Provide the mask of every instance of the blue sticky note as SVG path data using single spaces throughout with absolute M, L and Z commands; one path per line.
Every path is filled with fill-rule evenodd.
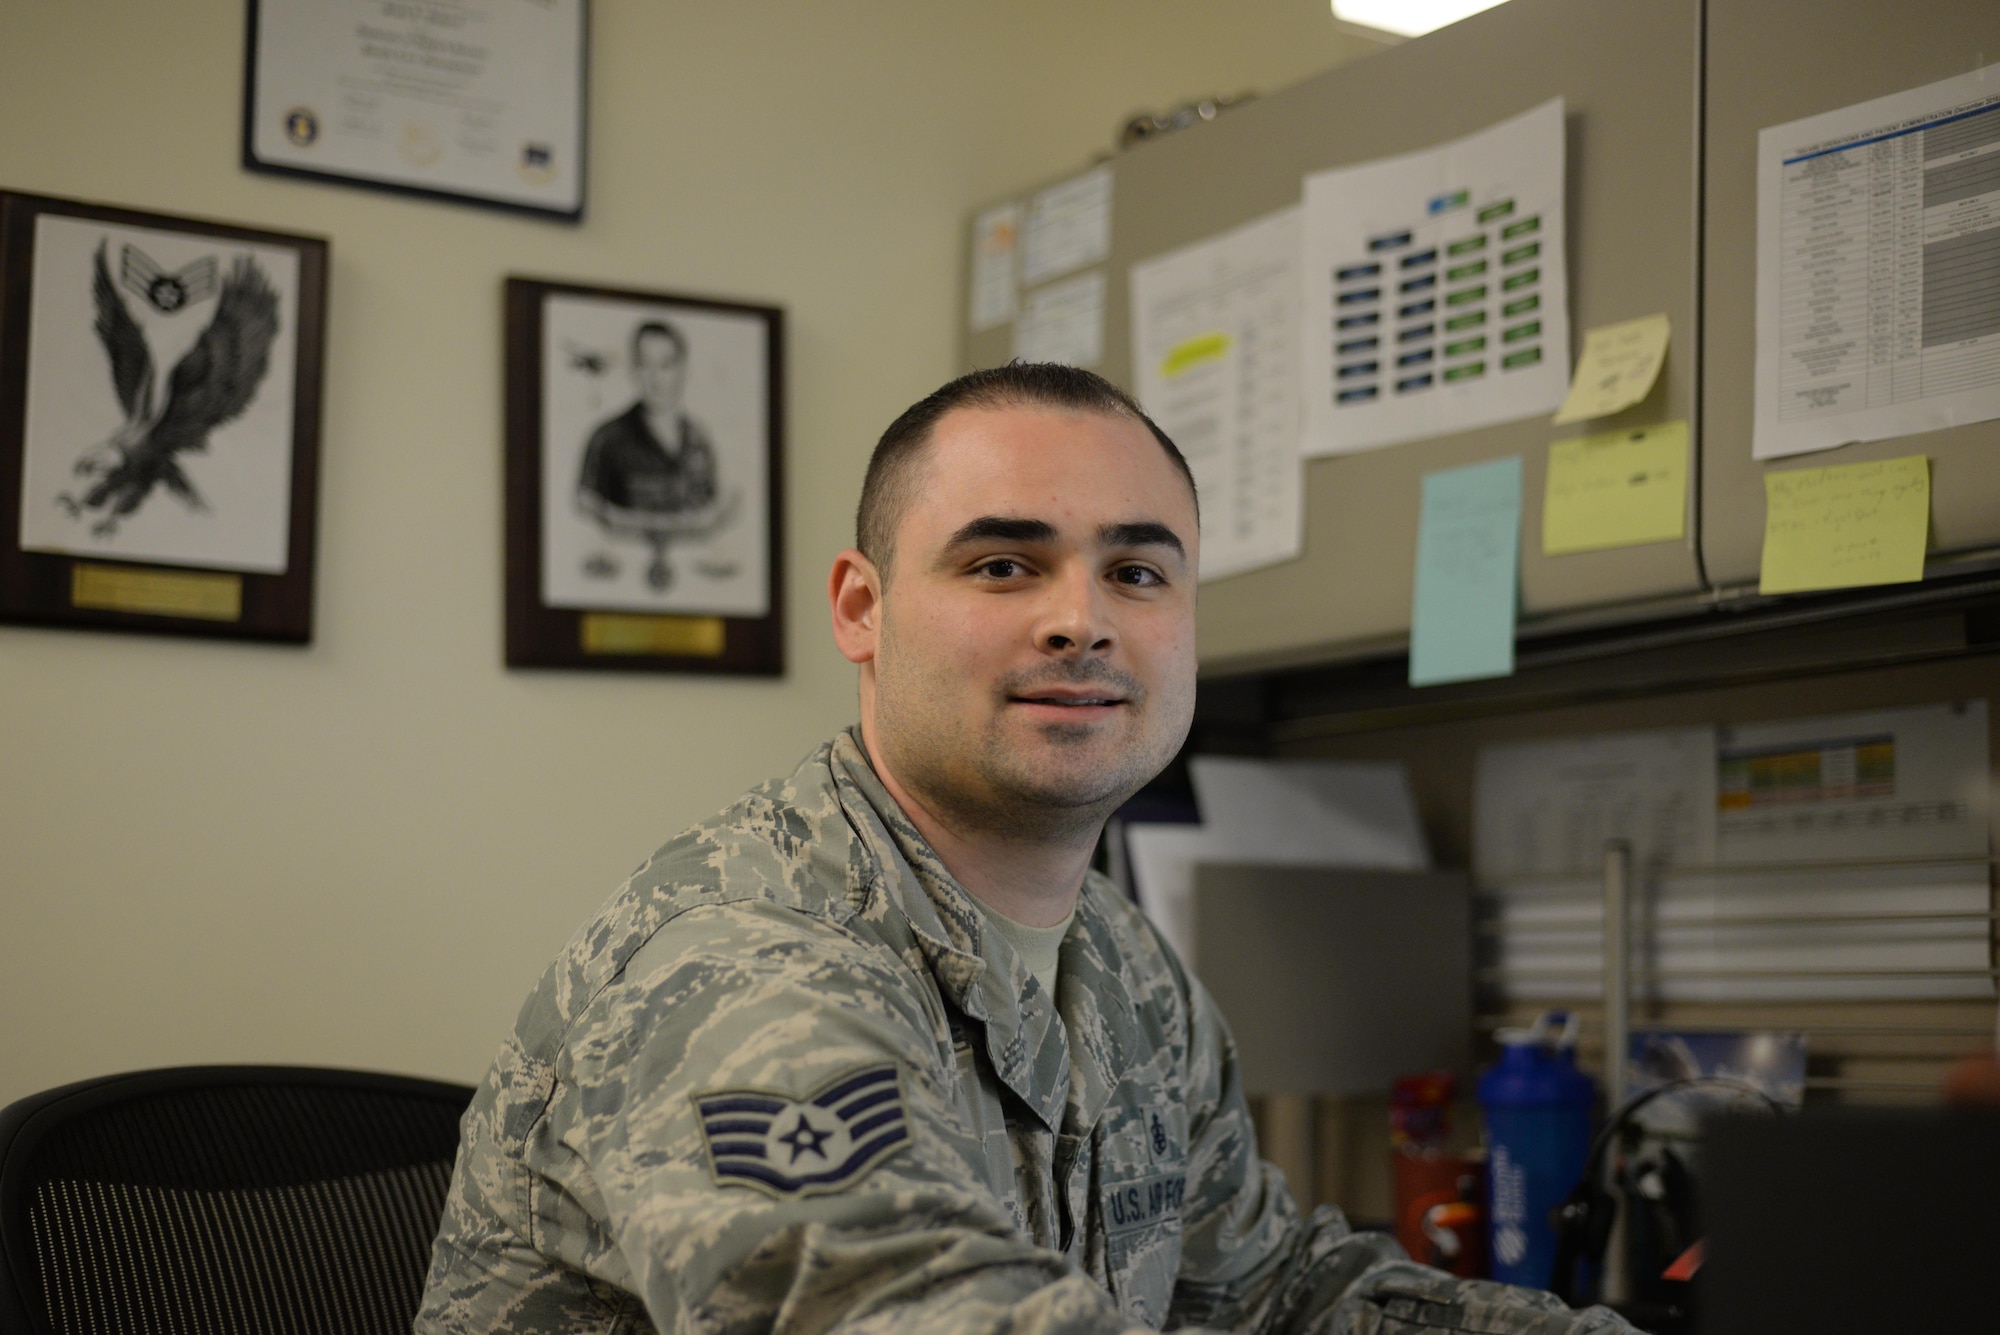
M 1513 672 L 1522 494 L 1522 460 L 1516 456 L 1424 475 L 1417 547 L 1409 681 L 1416 686 L 1509 675 Z

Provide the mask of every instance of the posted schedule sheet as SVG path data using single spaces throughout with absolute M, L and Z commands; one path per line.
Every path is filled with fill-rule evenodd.
M 1758 151 L 1757 342 L 1754 456 L 1771 458 L 2000 417 L 2000 64 L 1967 75 L 1761 131 Z
M 1569 385 L 1564 209 L 1564 103 L 1557 98 L 1498 125 L 1435 149 L 1311 175 L 1305 178 L 1301 339 L 1305 453 L 1311 455 L 1350 453 L 1556 411 Z
M 1203 499 L 1199 578 L 1216 579 L 1294 558 L 1301 552 L 1303 510 L 1296 386 L 1299 210 L 1294 207 L 1135 266 L 1131 272 L 1131 322 L 1136 383 L 1141 404 L 1186 455 Z

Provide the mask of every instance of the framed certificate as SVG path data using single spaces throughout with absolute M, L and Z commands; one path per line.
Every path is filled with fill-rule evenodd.
M 243 162 L 251 170 L 327 179 L 580 221 L 584 205 L 588 0 L 248 0 Z
M 506 412 L 506 661 L 509 666 L 775 675 L 783 672 L 782 569 L 783 312 L 779 308 L 656 292 L 606 288 L 515 277 L 505 284 Z
M 322 350 L 328 246 L 318 238 L 0 190 L 0 621 L 300 642 L 311 637 Z

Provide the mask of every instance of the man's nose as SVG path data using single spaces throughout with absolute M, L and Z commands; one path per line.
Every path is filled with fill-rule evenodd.
M 1115 637 L 1105 592 L 1094 573 L 1086 568 L 1078 567 L 1065 570 L 1049 583 L 1049 590 L 1036 631 L 1036 645 L 1045 651 L 1071 655 L 1089 652 L 1102 652 L 1112 647 Z

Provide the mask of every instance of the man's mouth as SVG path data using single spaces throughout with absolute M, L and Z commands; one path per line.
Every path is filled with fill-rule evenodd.
M 1008 696 L 1011 703 L 1062 710 L 1086 711 L 1107 709 L 1127 704 L 1125 697 L 1098 693 L 1075 693 L 1064 691 L 1031 691 Z

